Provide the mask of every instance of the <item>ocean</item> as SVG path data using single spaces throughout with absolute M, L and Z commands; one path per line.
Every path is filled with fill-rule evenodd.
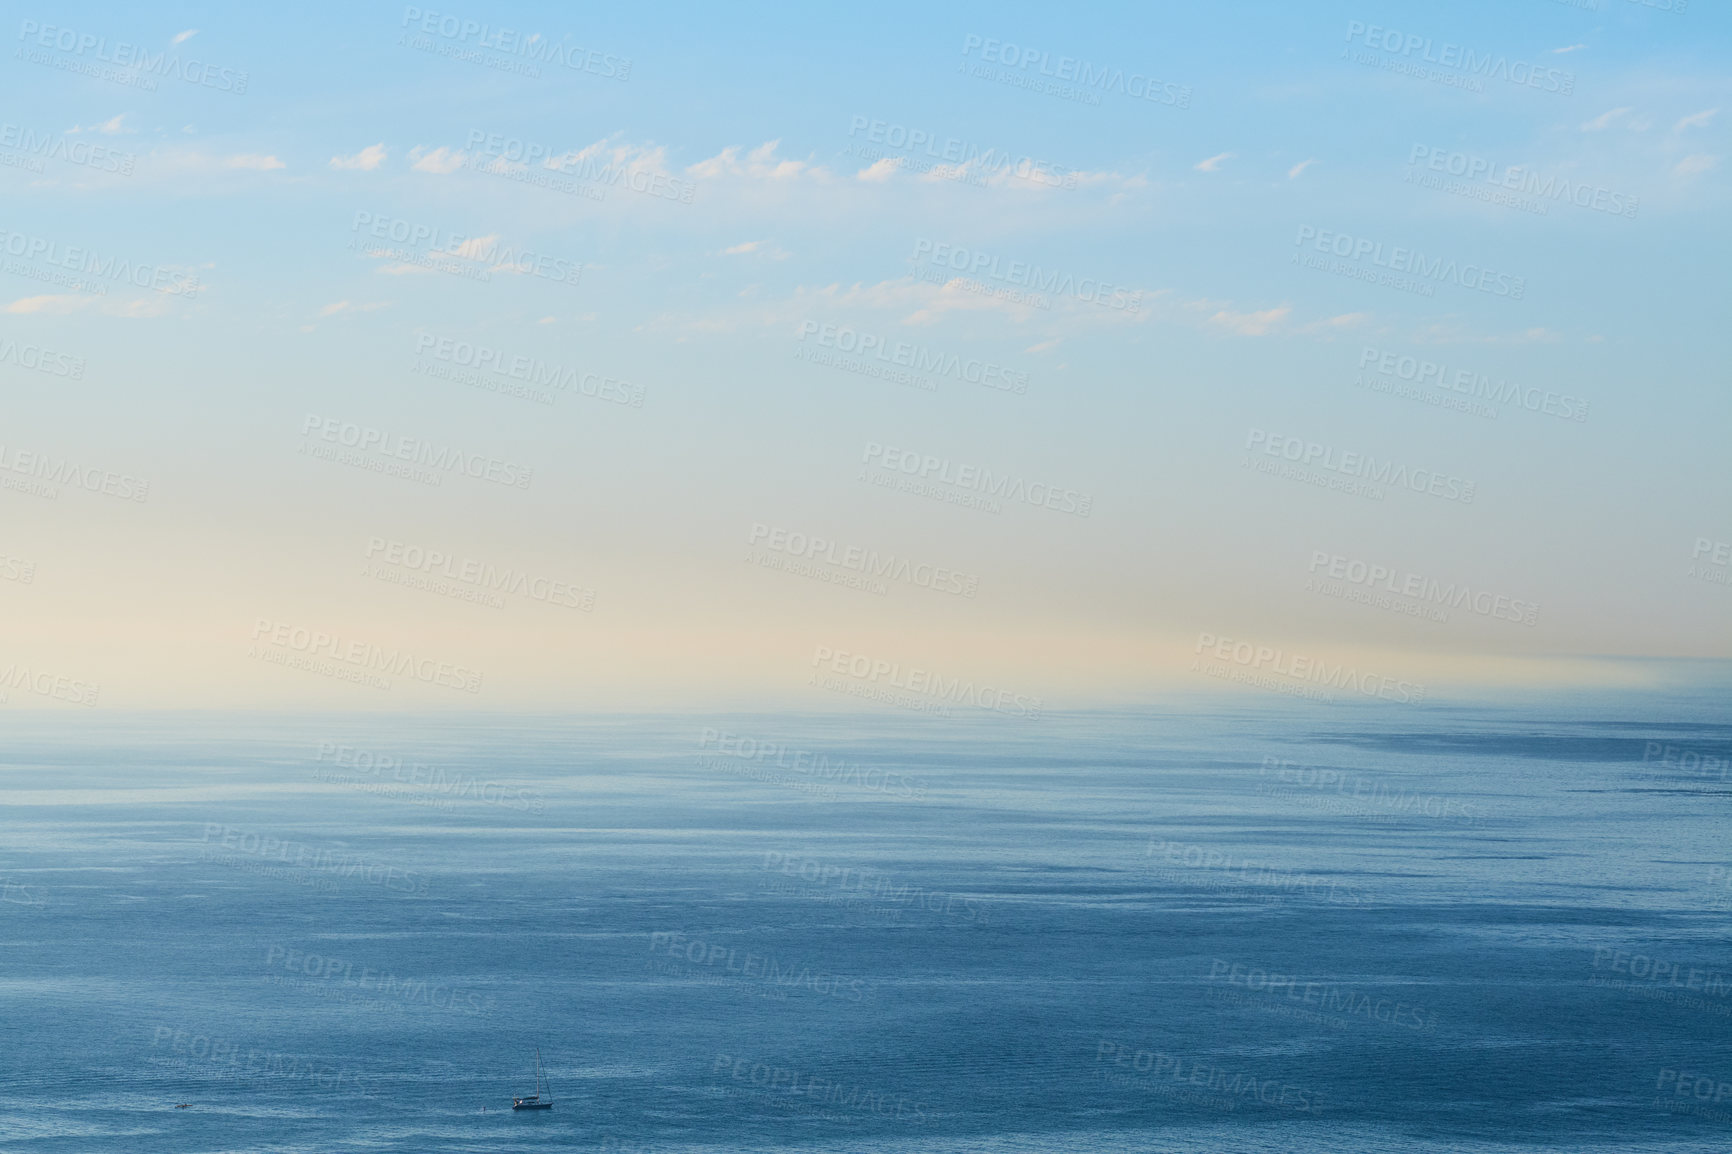
M 1707 709 L 1638 704 L 1303 708 L 1277 701 L 1019 718 L 715 715 L 576 718 L 8 715 L 0 805 L 0 1150 L 33 1154 L 517 1150 L 978 1152 L 1065 1151 L 1725 1151 L 1732 1128 L 1732 957 L 1728 953 L 1732 728 Z M 554 1109 L 513 1113 L 511 1097 L 534 1092 L 537 1049 Z

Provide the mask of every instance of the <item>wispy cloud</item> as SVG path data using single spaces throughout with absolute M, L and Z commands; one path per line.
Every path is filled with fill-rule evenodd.
M 1709 171 L 1717 166 L 1718 158 L 1710 154 L 1700 153 L 1686 156 L 1675 165 L 1673 170 L 1676 175 L 1683 176 L 1694 176 Z
M 1233 158 L 1235 154 L 1228 152 L 1223 152 L 1199 162 L 1194 166 L 1195 170 L 1203 172 L 1214 172 L 1219 170 L 1221 165 L 1227 160 Z
M 6 305 L 4 311 L 9 314 L 20 315 L 66 315 L 87 309 L 97 303 L 100 298 L 76 294 L 61 294 L 57 295 L 41 295 L 18 299 Z
M 1581 131 L 1602 131 L 1618 121 L 1626 117 L 1634 110 L 1630 106 L 1625 106 L 1611 109 L 1592 120 L 1586 122 L 1581 125 Z
M 374 171 L 382 165 L 387 156 L 387 150 L 381 142 L 367 147 L 350 156 L 333 156 L 329 162 L 331 168 L 342 170 Z
M 872 183 L 882 183 L 890 180 L 904 163 L 904 157 L 884 157 L 877 160 L 869 167 L 858 172 L 856 178 L 861 181 Z
M 68 134 L 76 134 L 91 132 L 107 135 L 130 134 L 133 130 L 126 128 L 123 123 L 126 113 L 121 113 L 108 120 L 97 124 L 85 126 L 75 126 L 68 130 Z
M 1680 133 L 1689 128 L 1703 128 L 1708 126 L 1719 111 L 1718 107 L 1704 110 L 1682 117 L 1675 125 L 1673 129 L 1674 133 Z
M 171 45 L 178 45 L 183 43 L 198 34 L 199 29 L 189 29 L 179 33 L 172 38 Z
M 1371 322 L 1372 318 L 1371 313 L 1361 312 L 1354 312 L 1327 318 L 1304 325 L 1298 331 L 1310 334 L 1335 332 L 1359 328 Z
M 696 177 L 712 179 L 725 176 L 742 177 L 767 181 L 791 181 L 803 176 L 828 175 L 827 170 L 810 162 L 776 157 L 780 140 L 771 140 L 742 155 L 739 146 L 729 146 L 716 155 L 689 166 L 686 171 Z
M 370 312 L 389 307 L 389 302 L 380 301 L 355 304 L 347 300 L 341 300 L 324 306 L 318 310 L 317 315 L 322 318 L 352 312 Z
M 142 298 L 130 299 L 82 294 L 53 294 L 21 298 L 6 305 L 0 312 L 16 315 L 58 316 L 84 312 L 91 312 L 130 318 L 148 318 L 166 315 L 169 310 L 169 297 L 165 294 L 157 293 Z
M 1314 158 L 1309 158 L 1300 162 L 1289 169 L 1287 175 L 1289 179 L 1296 179 L 1310 166 L 1317 162 Z
M 421 146 L 415 146 L 410 152 L 411 168 L 415 171 L 443 175 L 452 173 L 462 168 L 467 160 L 466 154 L 461 151 L 442 146 L 431 149 Z
M 1229 310 L 1219 310 L 1209 318 L 1212 323 L 1226 328 L 1240 335 L 1251 336 L 1264 336 L 1284 321 L 1291 313 L 1291 307 L 1283 305 L 1275 308 L 1253 312 L 1236 312 Z
M 776 260 L 786 259 L 792 254 L 770 241 L 747 241 L 723 249 L 723 255 L 759 255 Z
M 268 171 L 286 168 L 286 164 L 273 155 L 255 154 L 238 154 L 224 158 L 221 162 L 225 168 L 261 171 Z
M 1584 44 L 1578 43 L 1564 47 L 1548 50 L 1552 54 L 1564 54 L 1584 49 L 1588 46 Z

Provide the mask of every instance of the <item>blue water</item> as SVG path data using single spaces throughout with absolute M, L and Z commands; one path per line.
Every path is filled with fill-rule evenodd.
M 671 717 L 588 720 L 10 717 L 0 787 L 0 1150 L 49 1154 L 251 1151 L 1192 1151 L 1726 1150 L 1732 1126 L 1732 966 L 1728 928 L 1732 727 L 1684 710 L 1290 710 L 1279 704 L 1226 714 L 1120 713 L 964 722 L 906 718 Z M 539 1046 L 555 1109 L 514 1115 L 509 1098 L 532 1091 Z M 736 739 L 718 757 L 714 729 L 783 746 L 753 759 Z

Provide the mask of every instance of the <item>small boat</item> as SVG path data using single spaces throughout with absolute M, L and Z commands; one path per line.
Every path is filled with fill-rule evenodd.
M 512 1110 L 550 1110 L 553 1105 L 550 1094 L 544 1085 L 538 1047 L 535 1052 L 536 1080 L 536 1093 L 526 1097 L 513 1097 Z
M 190 1108 L 191 1104 L 179 1104 L 174 1107 L 176 1109 L 181 1109 Z

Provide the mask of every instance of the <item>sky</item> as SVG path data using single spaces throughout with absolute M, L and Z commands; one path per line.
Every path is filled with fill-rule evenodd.
M 1723 684 L 1732 637 L 1732 500 L 1725 277 L 1731 22 L 1718 6 L 1670 0 L 1507 0 L 1499 4 L 698 6 L 39 5 L 14 8 L 0 128 L 0 397 L 0 689 L 6 709 L 612 710 L 749 706 L 1006 714 L 1203 695 L 1413 703 L 1509 692 Z

